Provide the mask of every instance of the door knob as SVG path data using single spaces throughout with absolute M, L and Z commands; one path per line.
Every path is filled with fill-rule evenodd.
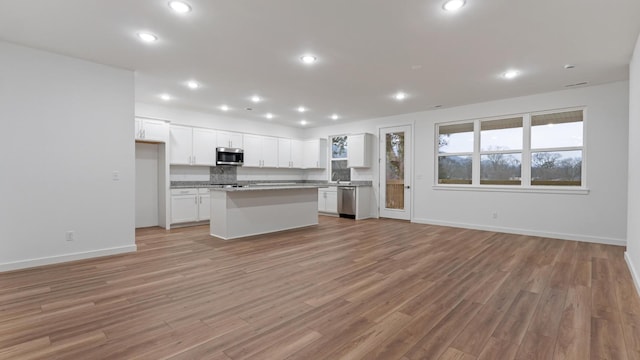
M 410 189 L 410 186 L 408 185 L 404 187 L 406 188 L 404 189 Z

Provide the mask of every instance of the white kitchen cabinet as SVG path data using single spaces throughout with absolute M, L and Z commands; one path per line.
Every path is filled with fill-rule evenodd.
M 244 167 L 278 167 L 278 139 L 273 137 L 269 137 L 245 134 L 244 137 Z
M 303 164 L 303 142 L 299 140 L 294 139 L 290 139 L 280 138 L 278 141 L 278 168 L 302 168 Z
M 278 168 L 289 168 L 293 167 L 291 157 L 292 153 L 291 144 L 291 139 L 278 138 Z
M 161 142 L 165 143 L 169 141 L 169 123 L 165 121 L 160 120 L 156 120 L 136 118 L 135 121 L 135 139 L 140 140 L 152 142 Z
M 362 134 L 348 135 L 348 153 L 347 166 L 350 168 L 368 168 L 372 166 L 371 146 L 373 143 L 373 135 L 368 133 L 364 133 Z
M 225 131 L 217 131 L 217 147 L 244 148 L 243 141 L 243 137 L 244 137 L 242 133 L 229 132 Z
M 175 165 L 192 165 L 215 166 L 216 131 L 215 130 L 176 125 L 172 125 L 170 131 L 171 138 L 170 155 L 170 164 Z
M 171 222 L 176 223 L 193 222 L 198 220 L 198 193 L 197 189 L 171 189 Z
M 192 128 L 184 126 L 172 125 L 170 129 L 170 164 L 187 165 L 191 165 L 192 163 L 193 140 L 192 136 Z
M 304 145 L 302 140 L 291 139 L 291 158 L 292 168 L 303 168 L 304 150 Z
M 326 188 L 318 188 L 318 211 L 324 213 L 337 214 L 337 187 L 330 187 Z
M 210 196 L 209 189 L 205 188 L 186 188 L 182 189 L 171 189 L 171 223 L 173 224 L 202 221 L 206 221 L 210 219 Z
M 192 153 L 193 157 L 192 160 L 194 165 L 216 166 L 216 132 L 215 130 L 199 128 L 193 128 L 193 144 Z
M 210 220 L 210 193 L 209 189 L 205 188 L 199 188 L 198 191 L 198 221 L 205 221 Z
M 314 139 L 312 140 L 307 140 L 303 142 L 303 162 L 302 167 L 306 169 L 315 168 L 326 168 L 327 154 L 327 139 Z

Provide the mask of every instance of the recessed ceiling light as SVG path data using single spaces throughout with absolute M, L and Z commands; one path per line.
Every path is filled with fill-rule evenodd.
M 298 112 L 303 113 L 307 111 L 307 109 L 303 106 L 299 106 L 297 109 Z
M 170 95 L 168 94 L 163 94 L 159 96 L 161 97 L 160 98 L 165 101 L 168 101 L 172 99 Z
M 262 101 L 262 98 L 260 96 L 256 95 L 255 95 L 251 97 L 251 101 L 255 103 Z
M 575 65 L 571 64 L 568 64 L 564 65 L 564 68 L 567 69 L 572 69 L 576 67 Z
M 307 125 L 307 121 L 303 119 L 303 120 L 300 121 L 300 124 L 304 126 L 305 125 Z
M 170 1 L 169 3 L 169 7 L 173 10 L 178 13 L 186 13 L 191 11 L 191 6 L 188 4 L 182 1 Z
M 196 89 L 200 87 L 199 83 L 195 81 L 189 81 L 188 80 L 187 85 L 190 89 Z
M 509 70 L 502 74 L 502 76 L 506 79 L 513 79 L 519 76 L 520 74 L 521 73 L 517 70 Z
M 268 113 L 264 116 L 268 119 L 273 119 L 274 115 L 272 113 Z
M 220 108 L 220 110 L 225 111 L 225 112 L 229 110 L 230 108 L 226 105 L 222 105 L 218 108 Z
M 300 59 L 303 63 L 308 64 L 312 64 L 316 62 L 317 61 L 317 57 L 313 55 L 307 54 L 304 55 L 300 57 Z
M 399 101 L 405 100 L 407 98 L 407 94 L 403 92 L 399 92 L 394 95 L 394 99 L 398 100 Z
M 339 119 L 339 115 L 335 114 L 333 114 L 332 116 L 331 114 L 331 119 L 333 120 L 337 120 Z
M 136 35 L 143 41 L 149 43 L 157 41 L 158 37 L 156 35 L 146 32 L 140 32 Z
M 450 12 L 456 11 L 460 9 L 465 5 L 466 1 L 464 0 L 448 0 L 450 1 L 446 1 L 443 5 L 443 9 L 447 11 L 452 11 Z

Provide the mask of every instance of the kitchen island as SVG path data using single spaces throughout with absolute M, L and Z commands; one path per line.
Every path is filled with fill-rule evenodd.
M 226 240 L 308 226 L 318 225 L 318 188 L 327 186 L 313 184 L 315 185 L 255 185 L 240 187 L 234 187 L 214 188 L 210 189 L 210 207 L 211 211 L 210 230 L 211 235 Z

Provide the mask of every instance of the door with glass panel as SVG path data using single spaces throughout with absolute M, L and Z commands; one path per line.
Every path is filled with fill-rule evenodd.
M 379 134 L 380 144 L 379 148 L 380 168 L 380 217 L 384 217 L 397 219 L 410 220 L 411 216 L 411 125 L 405 125 L 405 126 L 381 128 Z

